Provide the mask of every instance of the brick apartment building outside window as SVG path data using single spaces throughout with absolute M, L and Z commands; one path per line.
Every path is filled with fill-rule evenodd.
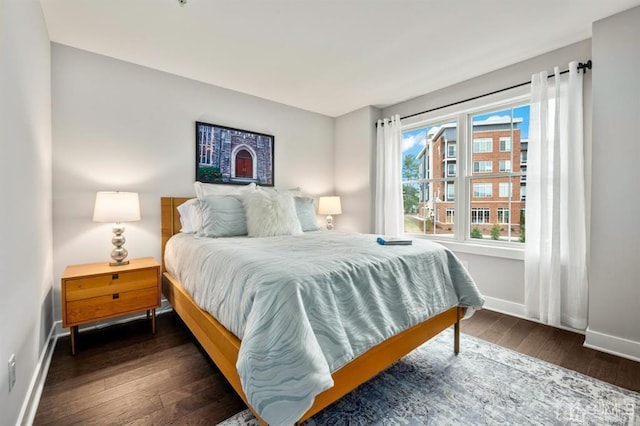
M 452 237 L 461 235 L 462 229 L 470 231 L 463 239 L 479 238 L 521 243 L 525 237 L 520 226 L 524 225 L 526 200 L 526 168 L 528 144 L 528 124 L 529 106 L 520 104 L 494 111 L 465 115 L 467 122 L 449 120 L 404 132 L 403 138 L 421 138 L 421 148 L 415 155 L 408 151 L 403 154 L 403 188 L 405 215 L 405 232 Z M 458 158 L 461 141 L 458 137 L 458 126 L 469 126 L 471 132 L 464 150 L 465 158 Z M 465 208 L 466 226 L 456 222 L 461 215 L 455 209 Z M 455 186 L 464 189 L 461 200 L 456 199 Z M 417 173 L 408 172 L 413 167 Z M 457 226 L 462 227 L 456 235 Z

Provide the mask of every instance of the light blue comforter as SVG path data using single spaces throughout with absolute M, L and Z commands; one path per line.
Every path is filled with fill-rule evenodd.
M 295 236 L 260 238 L 239 237 L 229 238 L 197 238 L 190 234 L 180 234 L 172 237 L 166 247 L 165 262 L 168 271 L 181 282 L 199 305 L 215 317 L 242 341 L 237 366 L 243 389 L 251 405 L 261 417 L 271 425 L 291 425 L 310 408 L 316 395 L 333 386 L 331 374 L 376 344 L 455 305 L 481 307 L 484 302 L 471 278 L 453 253 L 437 243 L 419 239 L 407 246 L 380 246 L 375 235 L 317 231 Z

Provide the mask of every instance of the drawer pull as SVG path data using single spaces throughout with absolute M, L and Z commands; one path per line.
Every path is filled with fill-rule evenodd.
M 119 278 L 119 274 L 115 273 L 116 274 L 112 274 L 112 280 L 120 279 Z
M 112 295 L 112 299 L 119 299 L 119 293 L 115 293 L 113 294 Z

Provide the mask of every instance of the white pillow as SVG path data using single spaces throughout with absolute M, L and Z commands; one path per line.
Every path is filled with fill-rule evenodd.
M 243 200 L 244 205 L 248 235 L 251 237 L 262 237 L 286 235 L 298 235 L 303 233 L 298 219 L 293 195 L 287 191 L 280 192 L 272 191 L 255 191 L 246 195 Z
M 243 195 L 256 189 L 256 184 L 253 182 L 247 185 L 218 184 L 212 184 L 195 181 L 194 186 L 196 196 L 200 199 L 210 195 Z
M 198 212 L 196 207 L 196 203 L 197 199 L 195 198 L 186 201 L 177 207 L 180 216 L 181 228 L 180 232 L 185 233 L 195 233 L 200 226 L 200 216 Z
M 283 192 L 287 191 L 291 193 L 294 196 L 303 196 L 302 192 L 300 187 L 298 187 L 287 189 L 277 189 L 273 187 L 267 187 L 258 185 L 256 188 L 258 190 L 270 191 L 275 192 Z

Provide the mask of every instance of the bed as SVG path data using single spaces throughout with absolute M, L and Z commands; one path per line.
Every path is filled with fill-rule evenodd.
M 183 282 L 166 268 L 165 250 L 170 239 L 175 236 L 170 244 L 176 245 L 188 238 L 180 235 L 181 223 L 177 207 L 189 199 L 185 197 L 162 197 L 161 202 L 162 251 L 163 261 L 163 292 L 175 311 L 183 320 L 238 394 L 253 412 L 261 423 L 266 424 L 260 413 L 268 413 L 273 423 L 291 424 L 304 421 L 374 376 L 432 337 L 451 326 L 454 326 L 454 353 L 459 352 L 459 324 L 468 308 L 474 309 L 482 306 L 482 298 L 474 292 L 465 300 L 454 303 L 423 320 L 399 331 L 389 331 L 390 335 L 368 348 L 355 350 L 352 359 L 347 357 L 328 371 L 329 376 L 319 380 L 320 386 L 306 403 L 304 411 L 293 420 L 273 420 L 273 409 L 265 410 L 256 398 L 253 390 L 247 395 L 244 389 L 248 386 L 247 380 L 260 371 L 260 364 L 247 371 L 241 351 L 257 339 L 255 335 L 243 335 L 243 329 L 231 323 L 224 325 L 193 299 L 193 290 L 188 290 Z M 337 244 L 346 244 L 353 238 L 328 231 L 317 231 L 318 238 L 305 236 L 298 239 L 309 244 L 331 244 L 335 238 L 343 238 Z M 267 239 L 245 238 L 234 241 L 234 246 L 253 245 Z M 321 377 L 323 372 L 310 368 L 309 374 Z M 262 388 L 270 388 L 269 382 L 262 382 Z M 213 240 L 199 243 L 216 245 Z M 317 360 L 312 360 L 309 365 L 315 367 Z M 294 376 L 288 384 L 297 383 Z M 332 336 L 325 336 L 325 340 L 332 340 Z M 370 246 L 375 247 L 375 237 Z M 466 270 L 456 272 L 466 274 Z M 295 258 L 290 261 L 295 265 Z M 255 348 L 253 353 L 254 359 L 256 354 Z M 270 374 L 275 375 L 269 367 Z M 278 375 L 277 380 L 283 379 Z

